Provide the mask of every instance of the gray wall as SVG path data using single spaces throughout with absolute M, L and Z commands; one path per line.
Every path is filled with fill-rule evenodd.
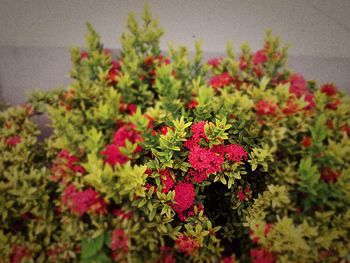
M 165 50 L 169 41 L 193 47 L 193 42 L 198 39 L 203 39 L 203 48 L 207 58 L 223 54 L 227 40 L 231 40 L 237 48 L 244 41 L 249 42 L 254 50 L 261 48 L 264 31 L 268 29 L 281 36 L 283 41 L 291 44 L 290 68 L 302 73 L 309 79 L 314 79 L 322 83 L 334 81 L 342 90 L 350 91 L 350 0 L 228 0 L 149 0 L 152 11 L 166 31 L 161 45 Z M 101 35 L 102 39 L 106 46 L 115 50 L 120 48 L 118 38 L 125 29 L 126 16 L 130 11 L 141 12 L 144 1 L 134 0 L 0 0 L 0 98 L 12 104 L 23 102 L 25 93 L 34 89 L 49 89 L 70 83 L 67 77 L 70 67 L 68 47 L 74 45 L 83 46 L 86 21 L 90 21 Z

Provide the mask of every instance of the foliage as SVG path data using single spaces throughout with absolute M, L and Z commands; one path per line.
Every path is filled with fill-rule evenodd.
M 166 56 L 158 46 L 163 32 L 146 7 L 140 24 L 132 13 L 127 20 L 128 31 L 121 36 L 122 51 L 116 56 L 104 48 L 97 33 L 89 23 L 85 50 L 72 49 L 72 82 L 67 88 L 33 94 L 26 105 L 8 108 L 0 112 L 1 133 L 0 183 L 1 197 L 0 262 L 257 262 L 348 262 L 350 258 L 350 211 L 350 139 L 350 99 L 332 84 L 318 85 L 287 69 L 287 47 L 281 47 L 280 40 L 267 32 L 263 49 L 253 53 L 245 43 L 238 56 L 229 43 L 226 57 L 203 62 L 200 42 L 196 43 L 194 56 L 190 56 L 186 47 L 170 47 Z M 44 113 L 48 113 L 53 133 L 41 143 L 37 141 L 38 130 L 31 117 Z

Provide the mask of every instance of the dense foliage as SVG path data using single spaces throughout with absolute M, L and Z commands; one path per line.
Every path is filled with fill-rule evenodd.
M 33 94 L 26 105 L 5 109 L 0 114 L 0 208 L 0 262 L 225 262 L 250 262 L 261 263 L 284 262 L 350 262 L 350 257 L 350 118 L 350 99 L 332 84 L 318 85 L 287 69 L 287 47 L 281 47 L 279 39 L 267 32 L 264 47 L 255 53 L 245 44 L 238 55 L 227 44 L 227 56 L 203 62 L 200 43 L 196 43 L 193 56 L 185 47 L 169 47 L 168 53 L 163 53 L 158 44 L 163 33 L 146 8 L 140 25 L 133 14 L 127 20 L 128 32 L 121 36 L 122 51 L 116 56 L 104 48 L 97 33 L 89 24 L 85 50 L 72 49 L 72 83 L 65 89 Z M 37 142 L 38 129 L 31 117 L 44 113 L 48 114 L 53 133 L 43 141 Z

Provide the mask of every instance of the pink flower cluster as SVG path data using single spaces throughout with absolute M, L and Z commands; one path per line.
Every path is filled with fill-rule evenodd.
M 187 255 L 188 256 L 192 255 L 199 247 L 199 242 L 194 239 L 186 234 L 180 234 L 180 236 L 176 239 L 176 243 L 178 251 Z
M 193 184 L 184 182 L 181 182 L 174 188 L 175 194 L 173 207 L 175 211 L 178 215 L 180 219 L 180 220 L 184 221 L 186 219 L 187 215 L 187 210 L 191 209 L 194 203 L 194 202 L 196 195 Z
M 230 76 L 228 72 L 221 73 L 223 74 L 213 76 L 210 80 L 209 83 L 210 86 L 217 90 L 232 83 L 233 79 L 232 76 Z
M 120 74 L 120 63 L 118 61 L 114 61 L 113 59 L 112 64 L 112 66 L 110 70 L 109 71 L 107 78 L 110 84 L 111 83 L 112 85 L 117 83 L 116 77 L 117 78 Z
M 9 146 L 15 146 L 21 142 L 22 140 L 22 138 L 21 137 L 16 135 L 17 136 L 13 136 L 9 137 L 5 140 L 5 144 Z
M 195 177 L 195 181 L 198 182 L 202 179 L 206 179 L 208 175 L 222 170 L 222 165 L 224 162 L 226 157 L 229 161 L 240 162 L 243 160 L 247 159 L 248 155 L 242 146 L 234 144 L 228 145 L 218 145 L 211 148 L 212 149 L 200 147 L 201 139 L 207 140 L 204 130 L 205 122 L 199 122 L 192 125 L 191 130 L 193 134 L 191 138 L 183 144 L 190 150 L 188 159 L 190 163 L 196 172 L 197 173 L 191 172 Z
M 113 231 L 111 241 L 111 248 L 113 252 L 113 259 L 117 261 L 118 260 L 120 260 L 124 258 L 126 253 L 129 251 L 129 244 L 128 246 L 129 238 L 128 236 L 123 229 L 118 228 Z
M 102 198 L 100 197 L 99 193 L 91 188 L 85 189 L 87 190 L 80 191 L 76 189 L 75 185 L 71 184 L 65 188 L 62 194 L 62 203 L 67 206 L 70 211 L 81 216 L 88 212 L 94 214 L 101 215 L 106 213 L 106 204 Z
M 250 249 L 250 254 L 252 261 L 252 263 L 275 263 L 276 261 L 275 256 L 265 248 L 259 249 L 260 248 Z
M 63 183 L 67 181 L 67 176 L 70 174 L 85 174 L 85 170 L 79 163 L 79 158 L 76 156 L 71 154 L 66 150 L 64 149 L 60 151 L 51 168 L 51 180 L 58 182 L 58 181 L 63 182 Z
M 171 175 L 169 170 L 167 169 L 165 170 L 163 170 L 159 171 L 159 172 L 161 176 L 161 182 L 162 182 L 164 186 L 162 190 L 163 193 L 168 193 L 173 186 L 174 186 L 175 182 Z
M 290 89 L 289 88 L 290 93 L 295 94 L 296 97 L 299 98 L 303 96 L 305 101 L 308 102 L 308 107 L 307 105 L 306 109 L 310 109 L 315 107 L 314 97 L 313 93 L 309 90 L 308 84 L 307 82 L 302 75 L 298 74 L 292 74 L 290 78 L 290 84 L 291 82 Z
M 32 258 L 32 254 L 28 248 L 24 246 L 18 245 L 13 245 L 12 248 L 12 252 L 10 256 L 10 263 L 21 263 L 25 258 L 30 259 Z
M 258 115 L 275 115 L 278 107 L 277 106 L 276 104 L 270 101 L 262 99 L 255 105 L 255 109 Z
M 126 163 L 129 159 L 129 157 L 124 155 L 120 150 L 121 147 L 125 147 L 126 143 L 126 140 L 134 144 L 139 142 L 143 140 L 142 139 L 137 131 L 135 130 L 133 125 L 125 124 L 116 131 L 113 138 L 113 143 L 106 146 L 104 150 L 100 153 L 101 155 L 106 157 L 105 162 L 113 166 L 118 163 L 122 164 Z M 139 153 L 142 149 L 140 145 L 138 145 L 134 153 Z
M 329 102 L 326 104 L 326 108 L 333 110 L 336 110 L 340 104 L 341 102 L 337 95 L 338 95 L 338 91 L 336 86 L 333 84 L 323 84 L 320 89 L 322 93 L 326 94 L 328 98 Z
M 259 65 L 264 63 L 267 62 L 268 58 L 266 54 L 266 53 L 265 49 L 260 49 L 262 50 L 259 50 L 254 54 L 253 59 L 253 64 L 255 65 Z

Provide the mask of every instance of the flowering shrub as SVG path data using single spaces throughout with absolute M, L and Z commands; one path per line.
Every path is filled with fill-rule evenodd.
M 167 56 L 160 51 L 159 44 L 163 32 L 145 8 L 141 26 L 131 14 L 127 22 L 128 32 L 121 36 L 122 49 L 117 57 L 103 47 L 98 35 L 89 24 L 85 50 L 72 49 L 72 82 L 67 89 L 35 94 L 29 100 L 31 106 L 9 109 L 1 113 L 1 201 L 2 212 L 0 233 L 2 261 L 7 262 L 253 262 L 348 262 L 350 258 L 350 193 L 350 120 L 350 99 L 332 84 L 326 84 L 321 86 L 286 68 L 287 48 L 281 47 L 279 39 L 267 32 L 263 49 L 253 53 L 247 45 L 243 45 L 240 55 L 236 56 L 231 45 L 227 45 L 227 57 L 203 62 L 200 44 L 196 42 L 194 56 L 189 56 L 186 47 L 170 47 Z M 35 136 L 38 132 L 30 118 L 32 114 L 47 112 L 54 132 L 44 142 L 38 143 Z

